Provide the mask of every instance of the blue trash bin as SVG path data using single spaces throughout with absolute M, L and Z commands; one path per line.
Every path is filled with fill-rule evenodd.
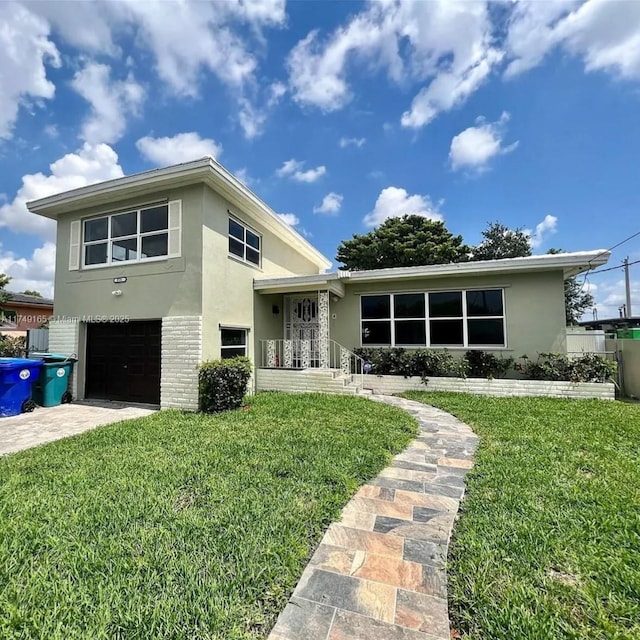
M 40 370 L 43 364 L 43 360 L 12 358 L 0 358 L 0 417 L 4 417 L 17 415 L 24 411 L 32 410 L 31 396 L 32 392 L 31 384 L 39 378 Z

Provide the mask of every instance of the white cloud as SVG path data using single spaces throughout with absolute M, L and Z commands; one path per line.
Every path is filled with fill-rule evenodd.
M 506 132 L 506 124 L 511 116 L 505 111 L 497 121 L 488 123 L 481 117 L 477 119 L 477 126 L 467 128 L 452 139 L 450 147 L 449 158 L 453 169 L 469 168 L 479 171 L 486 169 L 488 163 L 494 156 L 508 153 L 514 150 L 518 145 L 517 141 L 507 146 L 503 146 L 503 138 Z
M 586 287 L 590 287 L 590 291 L 596 297 L 596 307 L 598 311 L 599 318 L 610 318 L 619 316 L 619 308 L 626 303 L 626 290 L 624 277 L 614 277 L 616 279 L 606 280 L 596 285 L 587 281 Z M 635 280 L 631 277 L 630 284 L 632 307 L 631 311 L 634 317 L 640 315 L 640 280 Z M 591 315 L 587 313 L 588 319 L 591 319 Z M 611 273 L 606 275 L 611 277 Z M 621 269 L 619 273 L 623 273 Z
M 282 98 L 286 93 L 287 89 L 285 84 L 281 82 L 275 82 L 270 85 L 269 90 L 269 96 L 266 104 L 270 107 L 274 106 L 279 103 Z
M 541 222 L 537 224 L 535 230 L 525 229 L 523 230 L 525 234 L 529 236 L 530 245 L 533 249 L 537 249 L 546 241 L 548 236 L 556 233 L 558 217 L 547 214 Z
M 42 173 L 29 174 L 22 177 L 22 184 L 13 200 L 0 206 L 0 228 L 8 226 L 12 231 L 37 234 L 47 239 L 55 239 L 55 222 L 29 212 L 26 207 L 26 202 L 110 179 L 118 178 L 124 175 L 121 167 L 118 163 L 118 157 L 114 150 L 106 144 L 92 145 L 85 143 L 81 149 L 74 153 L 70 153 L 50 164 L 49 176 Z
M 290 213 L 278 213 L 278 217 L 291 227 L 298 225 L 300 221 L 298 217 L 294 214 Z
M 9 275 L 12 279 L 8 286 L 8 290 L 16 292 L 27 290 L 36 290 L 46 297 L 53 297 L 53 285 L 54 281 L 56 248 L 54 242 L 46 242 L 44 245 L 34 250 L 30 258 L 18 257 L 11 251 L 5 251 L 0 244 L 0 272 Z
M 160 166 L 164 166 L 186 162 L 209 156 L 216 158 L 222 153 L 222 146 L 209 138 L 201 138 L 197 132 L 186 132 L 167 137 L 160 137 L 156 138 L 149 136 L 142 137 L 136 142 L 136 146 L 145 158 Z
M 82 138 L 90 144 L 107 143 L 113 143 L 120 139 L 124 133 L 127 123 L 127 115 L 137 115 L 145 96 L 145 92 L 141 85 L 136 82 L 131 72 L 125 80 L 114 81 L 110 78 L 111 70 L 108 65 L 92 62 L 88 62 L 84 68 L 76 73 L 71 84 L 74 90 L 89 102 L 91 106 L 91 113 L 82 126 Z
M 319 166 L 314 169 L 310 169 L 305 171 L 298 171 L 293 174 L 292 178 L 299 182 L 308 183 L 312 183 L 316 181 L 321 177 L 326 174 L 326 166 Z
M 314 213 L 333 215 L 337 214 L 341 208 L 343 200 L 343 196 L 334 192 L 329 192 L 323 199 L 321 204 L 313 208 Z
M 416 82 L 427 83 L 415 98 L 411 107 L 402 117 L 402 126 L 417 128 L 425 125 L 441 111 L 450 109 L 463 101 L 484 82 L 493 68 L 502 58 L 502 52 L 493 47 L 492 26 L 487 2 L 451 2 L 447 0 L 435 0 L 431 2 L 390 0 L 386 2 L 372 2 L 345 24 L 340 26 L 322 43 L 318 31 L 312 31 L 293 48 L 287 61 L 290 85 L 295 100 L 301 104 L 314 106 L 328 112 L 344 107 L 353 96 L 348 77 L 354 67 L 359 66 L 371 71 L 384 71 L 391 80 L 398 83 Z
M 354 138 L 356 137 L 350 138 L 342 137 L 339 141 L 339 145 L 341 148 L 345 148 L 349 146 L 355 146 L 359 148 L 363 146 L 366 142 L 366 138 L 362 137 L 363 138 Z
M 60 67 L 60 55 L 55 45 L 49 38 L 49 27 L 45 20 L 20 5 L 4 1 L 0 6 L 0 139 L 11 137 L 13 126 L 17 118 L 20 105 L 34 100 L 54 98 L 55 86 L 46 76 L 46 64 L 56 67 Z
M 276 171 L 276 175 L 280 177 L 290 177 L 294 180 L 299 182 L 310 183 L 314 182 L 322 176 L 326 174 L 326 166 L 320 166 L 302 172 L 305 162 L 291 159 L 284 162 L 282 166 Z
M 557 47 L 582 59 L 586 71 L 607 71 L 623 78 L 640 79 L 640 3 L 634 1 L 616 2 L 609 0 L 574 0 L 566 1 L 556 0 L 544 2 L 526 0 L 518 3 L 515 7 L 510 23 L 506 46 L 512 60 L 506 71 L 506 76 L 512 76 L 530 69 L 540 64 L 548 53 Z
M 412 214 L 422 216 L 432 220 L 443 220 L 443 215 L 438 211 L 438 206 L 433 204 L 429 196 L 415 194 L 410 196 L 405 189 L 391 186 L 382 190 L 377 200 L 373 211 L 366 215 L 363 222 L 368 226 L 376 226 L 380 224 L 389 217 L 398 217 L 408 214 Z

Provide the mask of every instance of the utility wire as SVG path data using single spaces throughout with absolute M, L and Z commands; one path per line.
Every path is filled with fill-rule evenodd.
M 625 264 L 622 264 L 617 266 L 601 269 L 594 271 L 589 272 L 588 271 L 589 275 L 593 275 L 610 271 L 618 269 L 623 269 L 625 266 Z M 629 266 L 640 263 L 640 260 L 635 260 L 637 261 L 629 262 L 628 264 Z

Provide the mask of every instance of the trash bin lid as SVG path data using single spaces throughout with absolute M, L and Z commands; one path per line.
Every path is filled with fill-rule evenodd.
M 43 364 L 43 360 L 41 359 L 8 358 L 0 358 L 0 369 L 7 370 L 38 365 L 39 366 Z

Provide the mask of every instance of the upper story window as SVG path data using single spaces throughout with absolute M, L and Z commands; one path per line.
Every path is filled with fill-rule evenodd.
M 165 204 L 123 213 L 114 214 L 88 219 L 83 222 L 82 265 L 86 267 L 136 262 L 169 256 L 169 206 Z
M 361 296 L 361 333 L 363 345 L 418 347 L 432 346 L 439 347 L 502 347 L 506 346 L 503 290 L 499 289 L 419 293 L 365 295 Z
M 256 233 L 244 225 L 233 218 L 229 217 L 229 254 L 249 263 L 259 267 L 261 263 L 261 237 Z

